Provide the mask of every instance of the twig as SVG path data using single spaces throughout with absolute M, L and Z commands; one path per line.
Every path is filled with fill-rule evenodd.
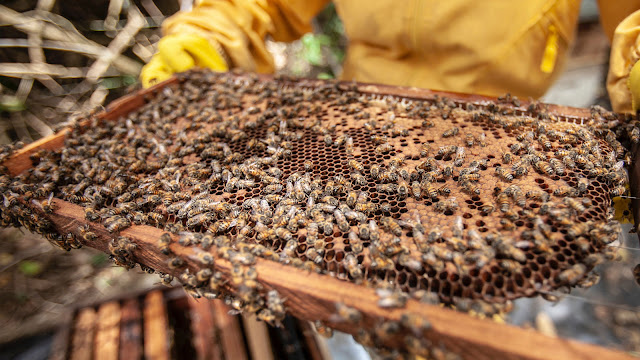
M 142 6 L 152 18 L 156 24 L 160 24 L 164 19 L 165 17 L 164 15 L 159 8 L 155 5 L 154 1 L 150 0 L 141 0 L 141 4 Z
M 30 112 L 25 112 L 25 119 L 26 123 L 39 133 L 43 137 L 48 136 L 53 134 L 53 131 L 50 126 L 46 124 L 43 120 L 39 119 L 36 115 Z
M 103 55 L 104 51 L 86 44 L 76 43 L 66 41 L 48 40 L 43 40 L 40 46 L 44 49 L 48 49 L 73 52 L 94 58 L 96 58 Z M 0 48 L 5 47 L 29 47 L 27 39 L 0 38 Z
M 16 90 L 15 96 L 18 100 L 24 103 L 29 95 L 31 91 L 33 84 L 33 78 L 22 78 L 19 84 L 17 91 Z
M 37 64 L 42 64 L 46 63 L 44 52 L 41 46 L 42 40 L 43 21 L 42 21 L 41 16 L 37 16 L 33 19 L 36 23 L 33 30 L 27 33 L 28 37 L 27 40 L 29 45 L 28 49 L 29 57 L 32 63 Z M 64 92 L 61 87 L 51 76 L 43 75 L 37 79 L 54 94 L 56 95 L 60 95 Z M 36 14 L 39 15 L 50 11 L 54 4 L 55 0 L 39 0 L 36 9 Z
M 107 12 L 107 16 L 104 21 L 104 27 L 108 34 L 112 33 L 108 36 L 113 37 L 116 33 L 117 28 L 116 27 L 123 6 L 124 0 L 110 0 Z
M 33 139 L 29 133 L 25 123 L 21 112 L 11 112 L 10 115 L 11 123 L 17 134 L 19 139 L 23 141 L 28 143 L 33 141 Z
M 91 66 L 87 73 L 86 80 L 92 83 L 96 83 L 101 76 L 105 73 L 111 64 L 126 48 L 131 40 L 145 24 L 144 18 L 138 9 L 133 5 L 129 8 L 128 15 L 128 20 L 127 24 L 110 43 L 108 47 L 105 55 L 97 59 Z
M 61 65 L 47 64 L 38 64 L 4 63 L 0 63 L 0 75 L 11 77 L 16 77 L 20 78 L 25 77 L 32 77 L 38 79 L 45 75 L 60 78 L 81 78 L 86 77 L 89 69 L 88 68 L 72 67 L 65 67 Z M 115 70 L 107 70 L 101 76 L 120 76 L 119 72 Z

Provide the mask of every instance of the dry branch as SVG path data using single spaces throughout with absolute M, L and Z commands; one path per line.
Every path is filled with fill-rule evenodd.
M 29 77 L 39 79 L 45 76 L 50 76 L 60 78 L 85 78 L 90 68 L 71 67 L 66 67 L 61 65 L 45 64 L 36 64 L 32 63 L 28 64 L 14 63 L 0 63 L 0 75 L 9 77 L 24 78 Z M 102 75 L 105 77 L 114 76 L 118 76 L 121 74 L 115 70 L 108 70 Z
M 144 18 L 140 12 L 135 6 L 130 6 L 128 14 L 128 20 L 127 25 L 123 28 L 109 45 L 105 55 L 98 58 L 91 66 L 88 72 L 86 81 L 93 83 L 97 82 L 107 70 L 112 63 L 126 48 L 131 40 L 145 24 Z
M 96 58 L 104 56 L 109 53 L 107 48 L 93 41 L 89 40 L 76 31 L 72 31 L 65 29 L 61 26 L 57 26 L 49 23 L 44 23 L 42 35 L 48 39 L 76 43 L 76 45 L 83 45 L 87 47 L 86 53 Z M 5 6 L 0 5 L 0 23 L 4 25 L 12 25 L 17 29 L 26 33 L 36 30 L 37 24 L 33 22 L 31 18 L 13 10 Z M 122 55 L 115 57 L 112 63 L 117 70 L 125 74 L 137 75 L 142 67 L 142 64 Z

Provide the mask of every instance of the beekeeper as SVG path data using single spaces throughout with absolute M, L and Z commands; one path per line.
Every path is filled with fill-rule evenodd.
M 380 0 L 358 1 L 336 0 L 336 11 L 343 21 L 349 44 L 341 79 L 498 96 L 508 92 L 523 98 L 542 96 L 559 74 L 575 34 L 580 0 L 478 1 L 386 1 Z M 145 87 L 195 66 L 221 71 L 236 68 L 263 73 L 274 72 L 274 61 L 264 45 L 268 35 L 275 41 L 292 41 L 311 31 L 311 20 L 327 4 L 328 0 L 243 0 L 229 1 L 201 0 L 191 11 L 178 13 L 163 22 L 163 36 L 158 45 L 158 52 L 142 70 L 141 79 Z M 640 66 L 636 63 L 640 56 L 640 10 L 640 1 L 599 1 L 602 26 L 613 43 L 607 85 L 614 111 L 629 111 L 640 106 L 640 83 Z

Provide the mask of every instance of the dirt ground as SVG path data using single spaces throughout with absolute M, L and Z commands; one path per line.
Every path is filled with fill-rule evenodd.
M 67 252 L 51 245 L 45 239 L 19 229 L 1 229 L 0 237 L 0 343 L 4 343 L 24 336 L 46 331 L 56 326 L 63 320 L 66 313 L 76 306 L 110 298 L 122 293 L 133 292 L 154 286 L 158 281 L 157 276 L 144 273 L 137 268 L 129 271 L 114 265 L 105 254 L 93 249 L 87 248 Z

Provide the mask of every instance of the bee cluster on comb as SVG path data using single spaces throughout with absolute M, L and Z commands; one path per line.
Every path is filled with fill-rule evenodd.
M 379 95 L 345 83 L 298 81 L 284 78 L 266 79 L 246 74 L 221 74 L 197 70 L 178 75 L 178 81 L 159 90 L 144 105 L 112 122 L 92 117 L 87 126 L 74 126 L 61 150 L 42 150 L 32 154 L 33 168 L 17 176 L 2 175 L 0 182 L 4 200 L 0 205 L 2 226 L 25 226 L 67 250 L 97 237 L 89 226 L 61 235 L 45 217 L 55 210 L 51 197 L 83 206 L 86 220 L 101 224 L 114 238 L 108 247 L 115 262 L 130 269 L 136 265 L 136 244 L 118 233 L 132 225 L 151 225 L 167 231 L 155 245 L 167 257 L 171 273 L 161 273 L 164 284 L 176 277 L 192 296 L 219 297 L 221 292 L 234 309 L 258 314 L 259 319 L 276 323 L 286 315 L 285 301 L 274 291 L 263 292 L 253 265 L 258 257 L 378 289 L 380 308 L 401 308 L 409 296 L 428 303 L 443 303 L 489 315 L 509 309 L 511 299 L 595 283 L 592 267 L 615 254 L 609 244 L 617 238 L 621 228 L 612 218 L 611 198 L 623 194 L 627 178 L 621 160 L 627 154 L 609 127 L 620 116 L 595 108 L 584 125 L 560 120 L 536 102 L 523 111 L 518 100 L 508 96 L 491 103 L 462 102 L 436 96 L 426 100 Z M 201 269 L 195 272 L 186 268 L 185 259 L 173 255 L 171 245 L 195 248 Z M 231 274 L 215 272 L 212 265 L 218 257 L 232 262 Z M 350 318 L 359 316 L 338 306 L 337 316 Z M 2 157 L 10 156 L 12 149 L 6 148 Z

